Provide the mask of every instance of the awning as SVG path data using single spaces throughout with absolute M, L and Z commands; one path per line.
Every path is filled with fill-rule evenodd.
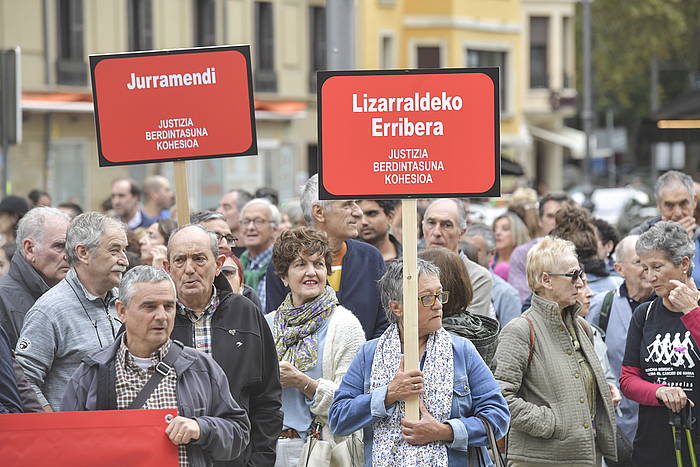
M 504 175 L 519 176 L 523 176 L 525 173 L 522 166 L 519 163 L 503 157 L 501 159 L 501 174 Z
M 37 112 L 78 113 L 93 113 L 94 109 L 92 101 L 92 94 L 84 92 L 22 92 L 22 107 L 24 111 Z M 306 117 L 307 102 L 295 100 L 265 100 L 255 99 L 255 106 L 256 120 L 283 120 L 302 119 Z
M 569 150 L 572 158 L 577 159 L 583 159 L 585 154 L 585 133 L 580 130 L 568 127 L 563 127 L 557 130 L 551 130 L 533 126 L 530 126 L 529 129 L 533 137 L 540 140 L 561 146 Z M 614 152 L 609 148 L 596 148 L 596 140 L 594 135 L 591 136 L 592 158 L 603 158 L 610 157 Z

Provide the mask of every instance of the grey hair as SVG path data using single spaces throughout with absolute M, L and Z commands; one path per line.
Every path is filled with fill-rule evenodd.
M 50 207 L 38 207 L 32 209 L 24 216 L 19 220 L 18 225 L 16 243 L 21 255 L 24 255 L 22 245 L 25 239 L 30 239 L 38 244 L 42 244 L 47 220 L 52 216 L 63 218 L 70 223 L 70 217 L 64 212 L 58 209 Z
M 490 227 L 485 224 L 481 223 L 473 223 L 468 226 L 466 231 L 465 236 L 470 237 L 481 236 L 484 240 L 486 244 L 488 251 L 492 251 L 495 247 L 495 235 L 493 231 Z
M 199 228 L 207 234 L 210 240 L 210 247 L 214 258 L 218 257 L 219 253 L 217 234 L 204 226 L 200 224 L 191 223 L 179 227 L 174 230 L 170 236 L 168 240 L 167 247 L 167 257 L 169 260 L 172 248 L 171 245 L 176 234 L 186 228 L 193 227 Z
M 270 215 L 270 222 L 278 226 L 281 222 L 281 215 L 278 208 L 272 203 L 268 200 L 264 198 L 256 198 L 247 202 L 240 211 L 241 218 L 243 216 L 243 212 L 249 207 L 256 204 L 265 206 L 269 209 Z
M 238 194 L 236 204 L 238 211 L 242 209 L 245 204 L 253 198 L 249 192 L 245 190 L 241 189 L 232 189 L 227 193 L 232 193 L 236 192 Z
M 695 196 L 695 187 L 693 179 L 688 175 L 678 171 L 671 170 L 665 173 L 658 178 L 654 188 L 655 198 L 660 201 L 660 193 L 667 186 L 675 183 L 679 183 L 684 186 L 693 199 Z
M 319 193 L 318 182 L 318 173 L 309 178 L 305 184 L 301 187 L 300 202 L 302 211 L 307 225 L 312 226 L 316 225 L 312 214 L 314 205 L 319 205 L 325 210 L 331 209 L 332 201 L 328 200 L 319 200 L 318 193 Z
M 190 224 L 199 224 L 213 220 L 222 220 L 226 223 L 226 217 L 221 213 L 215 211 L 209 210 L 201 210 L 190 213 Z
M 457 207 L 458 219 L 458 226 L 460 231 L 464 231 L 467 227 L 467 213 L 465 208 L 461 200 L 456 198 L 440 198 L 432 201 L 427 207 L 425 211 L 427 213 L 430 209 L 432 205 L 438 202 L 445 200 L 449 200 L 453 202 Z
M 393 301 L 403 303 L 403 260 L 399 259 L 390 262 L 384 275 L 378 280 L 377 284 L 382 306 L 390 323 L 394 323 L 398 320 L 389 307 L 389 303 Z M 428 261 L 418 258 L 417 262 L 418 278 L 424 275 L 439 277 L 440 269 L 434 264 Z
M 687 274 L 689 278 L 692 274 L 693 264 L 693 258 L 695 254 L 695 247 L 694 242 L 690 240 L 686 230 L 679 223 L 668 221 L 659 221 L 648 230 L 641 234 L 636 244 L 636 251 L 639 256 L 655 251 L 662 251 L 673 264 L 677 266 L 681 264 L 683 257 L 689 257 L 689 268 Z
M 615 262 L 620 263 L 624 262 L 625 258 L 625 254 L 626 248 L 627 243 L 633 242 L 635 245 L 639 238 L 639 235 L 628 235 L 620 240 L 616 246 L 614 252 Z
M 175 286 L 169 274 L 162 269 L 144 265 L 140 265 L 132 268 L 125 273 L 119 285 L 119 299 L 126 307 L 132 299 L 135 292 L 135 283 L 157 283 L 167 281 L 171 286 L 176 296 Z
M 99 244 L 106 229 L 112 227 L 122 230 L 126 235 L 127 229 L 126 225 L 118 220 L 97 212 L 87 212 L 74 217 L 68 227 L 66 239 L 66 255 L 69 265 L 77 264 L 78 258 L 76 251 L 76 247 L 81 245 L 88 249 L 89 252 L 93 252 Z

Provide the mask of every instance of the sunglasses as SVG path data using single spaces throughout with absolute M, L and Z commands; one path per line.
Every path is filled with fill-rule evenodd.
M 547 273 L 553 276 L 560 276 L 567 277 L 571 278 L 572 282 L 572 283 L 576 283 L 579 279 L 583 280 L 584 271 L 579 269 L 569 273 Z

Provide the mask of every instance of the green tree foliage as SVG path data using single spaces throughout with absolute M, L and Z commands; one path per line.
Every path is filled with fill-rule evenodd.
M 690 71 L 698 71 L 700 62 L 700 0 L 597 0 L 592 2 L 592 32 L 593 42 L 592 59 L 596 104 L 597 111 L 603 111 L 611 106 L 616 108 L 617 118 L 634 132 L 640 120 L 650 114 L 651 60 L 656 57 L 660 65 L 658 102 L 662 107 L 666 101 L 688 90 Z M 582 48 L 579 40 L 578 66 L 578 87 L 582 90 Z M 582 11 L 579 4 L 578 17 L 579 33 L 581 25 Z

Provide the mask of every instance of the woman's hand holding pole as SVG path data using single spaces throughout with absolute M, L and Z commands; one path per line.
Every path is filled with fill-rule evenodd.
M 399 370 L 389 384 L 387 390 L 385 401 L 385 407 L 389 407 L 399 400 L 405 400 L 413 396 L 422 394 L 424 388 L 423 373 L 417 369 L 408 371 L 404 371 L 404 360 L 402 355 L 400 363 Z

